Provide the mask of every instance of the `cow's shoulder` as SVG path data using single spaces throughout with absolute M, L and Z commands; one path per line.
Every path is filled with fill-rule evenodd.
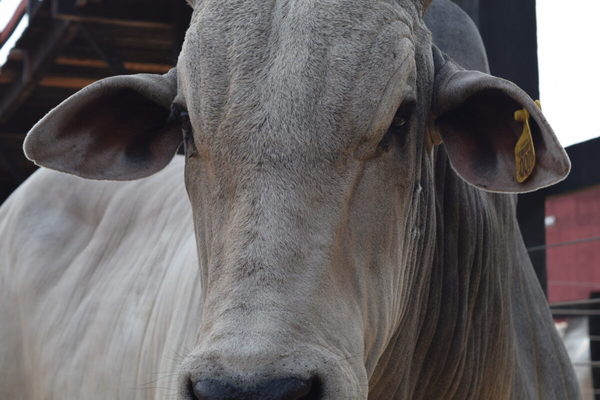
M 165 169 L 146 179 L 128 182 L 111 182 L 91 181 L 47 170 L 39 170 L 14 193 L 0 209 L 0 300 L 0 317 L 11 320 L 19 319 L 6 311 L 16 310 L 23 318 L 14 335 L 23 341 L 9 346 L 27 347 L 30 356 L 23 374 L 62 398 L 76 398 L 80 392 L 91 393 L 99 382 L 120 382 L 105 389 L 105 398 L 121 398 L 142 399 L 155 398 L 155 392 L 174 390 L 175 375 L 161 380 L 161 389 L 148 384 L 161 372 L 176 370 L 175 350 L 189 345 L 185 326 L 195 326 L 201 313 L 191 306 L 198 303 L 197 255 L 190 207 L 183 181 L 183 160 L 178 158 Z M 38 372 L 61 370 L 59 375 Z M 123 396 L 123 390 L 140 389 Z
M 95 263 L 99 265 L 110 258 L 121 259 L 123 263 L 129 263 L 128 257 L 134 257 L 134 251 L 125 252 L 122 247 L 136 245 L 135 251 L 144 255 L 142 239 L 171 234 L 183 238 L 192 237 L 191 212 L 183 182 L 183 161 L 178 156 L 167 168 L 151 177 L 137 181 L 121 182 L 93 181 L 41 168 L 14 192 L 0 209 L 0 247 L 2 251 L 4 268 L 9 269 L 12 277 L 26 276 L 31 277 L 32 270 L 47 282 L 61 275 L 75 263 L 79 265 Z M 155 246 L 173 246 L 168 243 L 155 243 Z

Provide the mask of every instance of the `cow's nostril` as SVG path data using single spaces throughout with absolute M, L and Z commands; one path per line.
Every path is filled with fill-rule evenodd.
M 204 379 L 192 384 L 192 388 L 195 399 L 200 400 L 320 400 L 320 385 L 317 378 L 306 380 L 295 378 L 281 378 L 261 382 L 254 385 L 240 385 L 225 381 L 209 379 Z
M 286 378 L 284 379 L 279 379 L 266 382 L 262 385 L 260 394 L 263 394 L 264 397 L 258 396 L 262 399 L 277 400 L 319 400 L 312 395 L 315 389 L 316 379 L 302 380 L 295 378 Z

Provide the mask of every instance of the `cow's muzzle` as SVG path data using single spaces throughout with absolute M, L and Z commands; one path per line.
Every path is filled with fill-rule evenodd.
M 203 379 L 196 382 L 190 382 L 190 390 L 193 395 L 192 399 L 203 400 L 321 400 L 321 384 L 317 377 L 307 380 L 290 377 L 263 381 L 248 385 L 243 385 L 225 381 L 209 379 Z
M 269 344 L 270 348 L 261 339 L 251 343 L 247 342 L 242 345 L 230 342 L 223 342 L 206 346 L 188 355 L 180 367 L 179 388 L 182 400 L 367 400 L 368 382 L 362 356 L 354 357 L 340 356 L 327 348 L 316 345 L 294 343 L 293 350 L 275 345 L 273 339 Z

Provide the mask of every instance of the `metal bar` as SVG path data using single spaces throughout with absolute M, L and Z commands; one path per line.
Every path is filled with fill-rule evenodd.
M 581 310 L 559 309 L 551 309 L 552 314 L 556 316 L 557 315 L 564 315 L 585 316 L 600 316 L 600 310 Z
M 594 289 L 600 289 L 600 282 L 598 283 L 579 282 L 577 281 L 556 281 L 550 280 L 552 281 L 548 281 L 548 284 L 552 286 L 567 287 L 580 287 Z
M 595 361 L 591 362 L 572 362 L 573 367 L 574 366 L 581 367 L 586 367 L 599 368 L 600 366 L 600 362 L 598 361 Z
M 77 24 L 84 35 L 99 56 L 105 61 L 113 75 L 120 75 L 127 74 L 127 71 L 122 61 L 108 45 L 107 47 L 86 23 L 78 22 Z
M 526 250 L 530 253 L 552 248 L 580 244 L 592 242 L 596 241 L 600 241 L 600 236 L 596 236 L 598 237 L 594 237 L 582 239 L 571 241 L 554 244 L 548 245 L 544 245 L 531 247 Z
M 586 299 L 582 300 L 578 300 L 561 302 L 551 304 L 551 307 L 555 308 L 556 307 L 572 306 L 577 305 L 589 305 L 600 304 L 600 299 Z

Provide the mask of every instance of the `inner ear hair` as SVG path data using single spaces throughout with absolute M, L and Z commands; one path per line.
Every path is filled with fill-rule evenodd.
M 425 139 L 425 144 L 428 151 L 439 145 L 443 143 L 443 140 L 435 124 L 433 122 L 427 126 L 426 130 Z
M 420 0 L 422 7 L 423 13 L 425 13 L 425 12 L 431 4 L 432 2 L 432 0 Z

